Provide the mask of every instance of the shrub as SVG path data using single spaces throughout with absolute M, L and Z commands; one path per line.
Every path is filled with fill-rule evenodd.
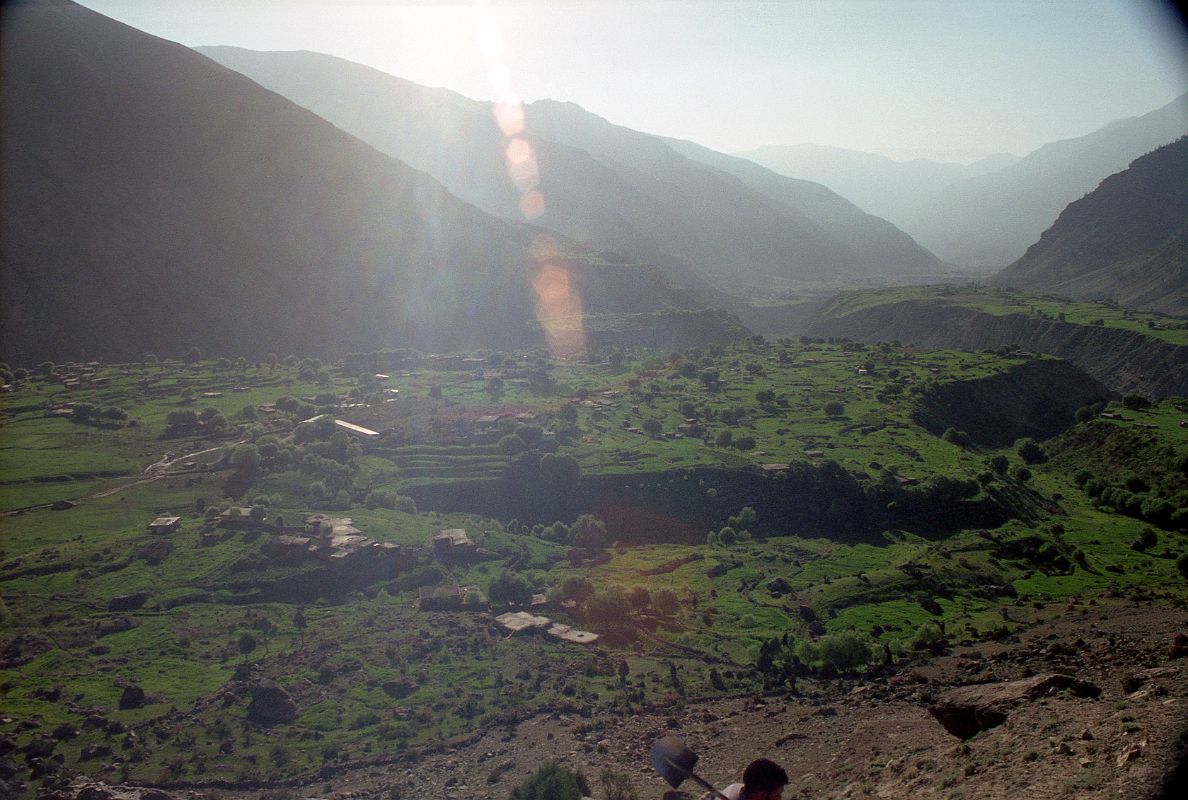
M 555 763 L 543 766 L 510 795 L 511 800 L 579 800 L 590 791 L 586 782 L 579 773 L 574 773 Z
M 817 649 L 821 663 L 832 665 L 839 673 L 855 670 L 866 665 L 871 660 L 871 648 L 868 640 L 853 631 L 847 631 L 826 636 L 817 641 Z
M 1031 465 L 1041 463 L 1047 460 L 1047 455 L 1043 448 L 1030 437 L 1026 437 L 1016 441 L 1016 448 L 1019 455 L 1025 463 Z
M 929 650 L 936 652 L 944 650 L 947 646 L 947 640 L 944 633 L 936 623 L 929 622 L 922 625 L 911 640 L 911 646 L 913 650 Z
M 944 432 L 942 436 L 943 440 L 951 443 L 963 448 L 968 448 L 973 445 L 971 438 L 967 432 L 959 431 L 952 427 L 948 427 Z

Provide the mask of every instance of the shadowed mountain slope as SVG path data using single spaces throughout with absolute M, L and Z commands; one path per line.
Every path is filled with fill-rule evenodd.
M 213 352 L 256 354 L 272 351 L 328 354 L 392 346 L 438 348 L 537 342 L 544 337 L 535 321 L 538 262 L 529 248 L 539 231 L 495 219 L 450 195 L 436 180 L 379 152 L 289 101 L 194 52 L 63 1 L 10 4 L 3 10 L 2 163 L 3 218 L 0 224 L 0 351 L 16 362 L 94 354 L 127 359 L 151 350 L 173 355 L 196 343 Z M 562 245 L 569 254 L 568 286 L 584 295 L 586 312 L 652 313 L 661 328 L 666 314 L 702 306 L 649 268 L 606 263 Z M 736 322 L 708 319 L 698 337 L 725 338 L 737 332 Z
M 680 154 L 660 138 L 611 124 L 573 104 L 541 100 L 526 107 L 527 140 L 535 147 L 545 211 L 535 222 L 595 247 L 656 263 L 672 280 L 720 303 L 725 300 L 713 289 L 748 291 L 797 280 L 845 277 L 884 277 L 905 269 L 915 274 L 934 271 L 935 259 L 884 222 L 870 218 L 838 197 L 822 203 L 823 186 L 787 184 L 776 200 L 736 176 Z M 518 194 L 506 177 L 501 133 L 493 122 L 493 107 L 443 90 L 426 88 L 334 57 L 310 53 L 264 53 L 220 47 L 200 51 L 306 107 L 381 150 L 430 172 L 461 197 L 507 219 L 519 219 Z M 895 242 L 873 258 L 864 239 L 884 240 L 889 236 Z M 905 264 L 884 254 L 899 249 L 910 253 Z
M 787 177 L 743 158 L 724 154 L 688 141 L 663 139 L 670 147 L 692 160 L 715 168 L 735 177 L 779 207 L 803 215 L 847 244 L 863 263 L 871 269 L 869 277 L 887 280 L 918 278 L 925 275 L 933 277 L 950 269 L 889 221 L 865 212 L 850 201 L 821 183 Z
M 1105 179 L 1096 190 L 1070 205 L 1021 259 L 994 277 L 996 283 L 1034 291 L 1048 292 L 1075 299 L 1114 300 L 1123 305 L 1176 315 L 1188 314 L 1188 137 L 1183 137 L 1134 161 L 1129 168 Z

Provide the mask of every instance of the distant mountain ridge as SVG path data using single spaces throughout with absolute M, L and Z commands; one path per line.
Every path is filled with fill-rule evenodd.
M 1020 260 L 995 276 L 994 283 L 1085 300 L 1111 299 L 1125 306 L 1183 316 L 1188 314 L 1188 137 L 1183 137 L 1137 159 L 1125 170 L 1106 178 L 1093 192 L 1071 204 Z
M 546 210 L 535 222 L 590 245 L 656 263 L 674 281 L 720 303 L 730 301 L 719 292 L 765 290 L 775 282 L 842 276 L 869 276 L 936 272 L 936 259 L 886 222 L 873 219 L 839 197 L 829 211 L 818 199 L 824 188 L 789 181 L 779 202 L 733 175 L 676 151 L 662 139 L 612 124 L 571 103 L 540 101 L 526 106 L 527 140 L 535 147 Z M 218 47 L 198 50 L 308 108 L 383 151 L 431 172 L 460 197 L 506 219 L 519 219 L 518 195 L 509 185 L 490 104 L 470 101 L 444 90 L 428 89 L 342 59 L 313 53 L 265 53 Z M 853 230 L 864 228 L 861 242 L 853 239 Z M 871 248 L 867 242 L 881 242 L 886 246 Z
M 17 363 L 91 355 L 135 359 L 150 351 L 176 356 L 197 343 L 208 352 L 253 355 L 294 352 L 327 355 L 401 345 L 427 349 L 512 346 L 546 341 L 538 319 L 540 258 L 562 266 L 567 287 L 581 295 L 584 314 L 646 314 L 656 339 L 670 346 L 731 338 L 745 332 L 725 314 L 704 313 L 704 302 L 671 285 L 651 266 L 609 263 L 562 240 L 541 250 L 538 229 L 499 220 L 450 195 L 435 179 L 375 150 L 319 117 L 187 48 L 143 33 L 65 0 L 5 5 L 0 52 L 0 187 L 4 208 L 0 230 L 0 354 Z
M 951 185 L 905 227 L 941 257 L 958 264 L 982 267 L 1006 266 L 1021 257 L 1069 204 L 1095 188 L 1102 179 L 1123 169 L 1136 158 L 1188 132 L 1188 93 L 1165 106 L 1140 117 L 1117 121 L 1087 136 L 1050 143 L 1003 169 Z
M 886 217 L 946 262 L 967 268 L 1003 268 L 1020 258 L 1069 204 L 1095 188 L 1102 179 L 1123 169 L 1136 158 L 1188 132 L 1188 93 L 1143 116 L 1115 121 L 1085 136 L 1050 143 L 1015 161 L 996 157 L 964 167 L 928 163 L 887 164 L 881 157 L 861 158 L 814 146 L 804 151 L 793 148 L 765 149 L 744 154 L 786 175 L 819 180 L 855 202 L 871 204 L 866 210 Z M 979 173 L 958 176 L 961 169 Z
M 821 183 L 869 213 L 901 225 L 919 216 L 921 206 L 944 189 L 961 180 L 999 170 L 1019 160 L 1018 156 L 1004 153 L 989 156 L 971 164 L 940 162 L 924 159 L 899 161 L 874 153 L 809 143 L 794 145 L 771 145 L 733 154 L 783 175 Z

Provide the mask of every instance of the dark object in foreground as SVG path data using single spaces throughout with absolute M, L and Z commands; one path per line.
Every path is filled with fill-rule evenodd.
M 655 770 L 675 789 L 686 779 L 691 779 L 722 800 L 729 799 L 709 783 L 692 771 L 698 759 L 698 755 L 686 747 L 678 737 L 667 736 L 658 740 L 651 749 L 651 761 Z
M 1049 673 L 1011 682 L 961 687 L 945 694 L 929 711 L 951 734 L 967 740 L 980 732 L 999 725 L 1005 721 L 1010 709 L 1019 703 L 1066 691 L 1077 697 L 1097 698 L 1102 690 L 1094 684 L 1069 676 Z

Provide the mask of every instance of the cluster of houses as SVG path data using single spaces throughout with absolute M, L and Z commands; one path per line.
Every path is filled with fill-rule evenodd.
M 402 562 L 411 562 L 412 555 L 399 545 L 387 542 L 379 542 L 366 536 L 353 525 L 352 519 L 317 514 L 304 518 L 304 531 L 299 534 L 282 533 L 271 537 L 265 545 L 265 552 L 278 558 L 288 560 L 298 560 L 312 558 L 337 566 L 361 562 L 398 564 Z
M 496 623 L 509 632 L 509 636 L 519 633 L 539 633 L 551 638 L 572 643 L 586 645 L 594 644 L 599 638 L 598 634 L 577 629 L 561 623 L 557 623 L 546 617 L 532 614 L 526 611 L 508 612 L 495 617 Z
M 57 376 L 65 389 L 69 390 L 107 385 L 111 382 L 109 377 L 98 377 L 97 372 L 102 362 L 93 361 L 84 363 L 71 362 L 57 366 Z

